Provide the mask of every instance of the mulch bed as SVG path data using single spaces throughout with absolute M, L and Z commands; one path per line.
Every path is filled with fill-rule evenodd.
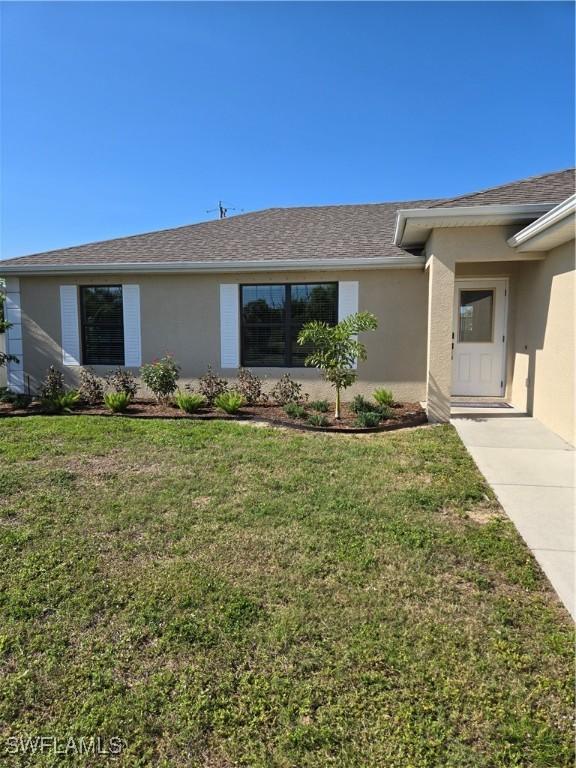
M 105 406 L 94 406 L 78 405 L 70 412 L 61 415 L 85 415 L 148 419 L 220 420 L 244 420 L 263 421 L 275 425 L 302 430 L 326 432 L 365 433 L 394 430 L 424 424 L 427 420 L 425 413 L 419 403 L 398 403 L 393 406 L 391 418 L 381 421 L 379 426 L 371 428 L 361 428 L 356 425 L 356 415 L 351 412 L 347 404 L 343 404 L 340 422 L 334 419 L 332 404 L 328 413 L 324 414 L 328 422 L 326 427 L 318 427 L 307 424 L 305 419 L 298 419 L 288 416 L 282 407 L 271 405 L 245 406 L 237 415 L 229 415 L 208 407 L 202 409 L 196 414 L 186 414 L 173 405 L 162 405 L 148 400 L 135 400 L 125 414 L 112 414 Z M 48 415 L 38 402 L 34 402 L 25 409 L 17 409 L 10 404 L 0 403 L 0 418 L 16 416 Z M 308 408 L 309 413 L 314 412 Z

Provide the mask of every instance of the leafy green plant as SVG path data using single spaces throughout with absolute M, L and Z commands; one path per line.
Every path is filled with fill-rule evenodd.
M 381 415 L 379 412 L 371 411 L 363 411 L 358 413 L 356 420 L 356 426 L 364 428 L 370 428 L 377 427 L 379 424 L 381 419 Z
M 222 378 L 215 374 L 209 365 L 207 371 L 201 378 L 200 376 L 198 387 L 199 391 L 206 399 L 207 403 L 211 405 L 214 404 L 217 398 L 228 390 L 228 384 L 227 380 Z
M 354 397 L 350 405 L 350 409 L 353 413 L 358 414 L 365 412 L 375 412 L 376 408 L 375 404 L 367 399 L 363 396 L 357 393 Z
M 276 405 L 283 406 L 291 402 L 295 403 L 301 401 L 303 397 L 302 392 L 302 385 L 292 379 L 290 375 L 286 372 L 278 381 L 270 391 L 270 398 Z
M 96 375 L 90 368 L 82 368 L 80 372 L 80 385 L 78 390 L 82 401 L 90 405 L 98 405 L 103 402 L 104 392 L 104 380 Z
M 284 411 L 289 417 L 294 418 L 304 419 L 308 416 L 306 410 L 303 405 L 293 402 L 288 402 L 284 407 Z
M 138 389 L 137 381 L 131 371 L 119 367 L 114 371 L 107 375 L 105 380 L 107 385 L 111 388 L 113 392 L 122 393 L 129 395 L 131 399 L 135 397 Z
M 392 391 L 384 388 L 378 388 L 373 393 L 373 399 L 381 406 L 392 406 L 395 401 Z
M 392 410 L 390 406 L 383 404 L 378 406 L 378 411 L 382 420 L 390 418 L 392 414 Z
M 178 407 L 183 411 L 190 414 L 198 411 L 206 403 L 206 399 L 202 394 L 196 393 L 189 393 L 179 392 L 175 395 L 174 399 Z
M 59 396 L 63 395 L 65 391 L 64 382 L 64 377 L 63 373 L 52 365 L 48 369 L 46 374 L 40 385 L 39 394 L 42 401 L 56 401 Z
M 325 427 L 329 425 L 328 418 L 322 413 L 317 412 L 309 414 L 308 419 L 308 423 L 313 426 L 318 427 Z
M 7 403 L 13 405 L 15 408 L 20 409 L 28 407 L 32 401 L 32 396 L 24 393 L 17 393 L 12 391 L 6 387 L 0 387 L 0 403 Z
M 80 401 L 80 394 L 75 390 L 71 390 L 67 392 L 55 393 L 48 397 L 42 397 L 41 400 L 42 407 L 47 411 L 51 413 L 57 413 L 70 412 L 75 405 Z
M 255 405 L 266 400 L 267 396 L 263 392 L 263 380 L 248 369 L 244 368 L 239 368 L 237 379 L 234 385 L 234 389 L 244 396 L 247 405 Z
M 114 413 L 122 413 L 127 411 L 132 399 L 131 395 L 126 392 L 109 392 L 104 395 L 104 401 L 107 407 Z
M 378 319 L 370 312 L 361 312 L 349 316 L 335 325 L 330 325 L 326 322 L 314 321 L 304 325 L 298 337 L 298 345 L 312 344 L 314 350 L 305 360 L 305 364 L 320 369 L 324 378 L 336 389 L 335 418 L 340 420 L 341 390 L 350 387 L 357 378 L 357 372 L 354 368 L 356 361 L 367 359 L 366 347 L 356 337 L 361 332 L 376 329 Z
M 25 409 L 31 404 L 32 400 L 32 396 L 28 394 L 24 393 L 13 393 L 12 398 L 10 401 L 15 409 Z
M 217 407 L 229 414 L 236 414 L 245 403 L 243 395 L 236 391 L 231 390 L 223 393 L 217 396 L 214 402 Z
M 167 402 L 176 390 L 180 368 L 174 359 L 171 355 L 166 355 L 160 359 L 156 360 L 141 367 L 140 372 L 141 379 L 144 383 L 152 392 L 158 402 Z
M 317 400 L 309 403 L 309 408 L 320 413 L 327 413 L 329 409 L 329 402 L 326 400 Z

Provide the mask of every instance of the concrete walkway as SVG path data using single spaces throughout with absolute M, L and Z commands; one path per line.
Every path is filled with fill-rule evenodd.
M 466 408 L 452 406 L 452 422 L 480 470 L 494 490 L 503 508 L 517 528 L 567 609 L 576 621 L 575 471 L 576 453 L 573 447 L 534 419 L 514 409 Z

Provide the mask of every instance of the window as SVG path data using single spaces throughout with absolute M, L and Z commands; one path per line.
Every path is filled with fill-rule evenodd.
M 123 299 L 121 286 L 80 286 L 82 341 L 82 361 L 84 365 L 124 365 Z
M 299 346 L 296 340 L 303 325 L 313 319 L 333 324 L 337 323 L 338 283 L 311 283 L 307 284 L 241 285 L 241 317 L 242 365 L 248 367 L 268 366 L 275 367 L 304 367 L 304 360 L 311 350 L 306 346 Z
M 459 342 L 492 342 L 493 313 L 493 290 L 460 290 L 460 305 Z

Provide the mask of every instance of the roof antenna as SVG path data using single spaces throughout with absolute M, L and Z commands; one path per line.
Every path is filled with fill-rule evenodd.
M 243 212 L 245 209 L 240 209 L 228 207 L 225 207 L 222 201 L 219 200 L 217 208 L 207 210 L 206 213 L 210 213 L 218 211 L 220 220 L 226 218 L 228 211 L 236 211 Z

